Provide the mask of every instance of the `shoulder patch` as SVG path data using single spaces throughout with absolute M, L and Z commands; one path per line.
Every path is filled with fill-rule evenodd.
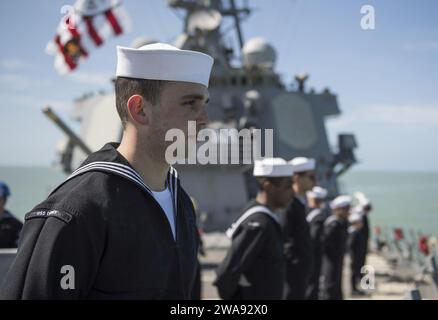
M 57 210 L 43 210 L 39 211 L 36 211 L 30 212 L 25 215 L 25 220 L 29 220 L 35 218 L 45 218 L 54 217 L 59 219 L 65 222 L 65 223 L 69 223 L 72 219 L 72 215 L 68 213 L 59 211 Z

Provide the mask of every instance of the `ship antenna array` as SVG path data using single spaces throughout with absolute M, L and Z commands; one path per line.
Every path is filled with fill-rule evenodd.
M 240 24 L 242 20 L 248 17 L 251 12 L 251 10 L 248 5 L 248 1 L 246 0 L 243 2 L 243 6 L 241 8 L 237 8 L 235 0 L 229 0 L 229 5 L 227 8 L 223 6 L 223 0 L 214 0 L 209 2 L 209 6 L 205 4 L 206 2 L 202 0 L 168 0 L 169 6 L 175 9 L 184 9 L 189 13 L 195 11 L 199 9 L 214 9 L 218 11 L 223 16 L 228 16 L 233 17 L 234 21 L 234 26 L 236 30 L 238 41 L 241 50 L 245 42 L 244 41 L 243 36 Z
M 235 0 L 230 0 L 231 7 L 233 18 L 234 16 L 236 30 L 239 42 L 240 49 L 244 48 L 243 47 L 243 36 L 241 31 L 240 22 L 239 13 L 236 9 L 235 2 Z

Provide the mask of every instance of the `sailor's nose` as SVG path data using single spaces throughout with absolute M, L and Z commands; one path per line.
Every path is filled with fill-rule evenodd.
M 197 122 L 201 124 L 207 124 L 209 121 L 209 119 L 206 107 L 205 105 L 200 112 L 199 116 L 198 117 Z

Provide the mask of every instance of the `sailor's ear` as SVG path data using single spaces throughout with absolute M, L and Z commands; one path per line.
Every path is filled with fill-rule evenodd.
M 140 95 L 133 95 L 128 99 L 127 104 L 127 109 L 129 116 L 131 119 L 135 124 L 146 125 L 149 123 L 149 119 L 147 113 L 145 112 L 147 101 Z
M 274 187 L 275 187 L 273 183 L 268 179 L 266 179 L 263 183 L 263 190 L 265 190 L 265 191 L 270 193 L 271 192 L 272 192 Z
M 292 177 L 292 183 L 294 183 L 294 184 L 299 182 L 299 175 L 298 174 L 294 174 Z

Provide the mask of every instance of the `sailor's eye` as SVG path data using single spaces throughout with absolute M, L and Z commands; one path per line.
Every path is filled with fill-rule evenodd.
M 183 105 L 191 105 L 191 106 L 195 105 L 196 101 L 194 100 L 191 100 L 184 102 Z

